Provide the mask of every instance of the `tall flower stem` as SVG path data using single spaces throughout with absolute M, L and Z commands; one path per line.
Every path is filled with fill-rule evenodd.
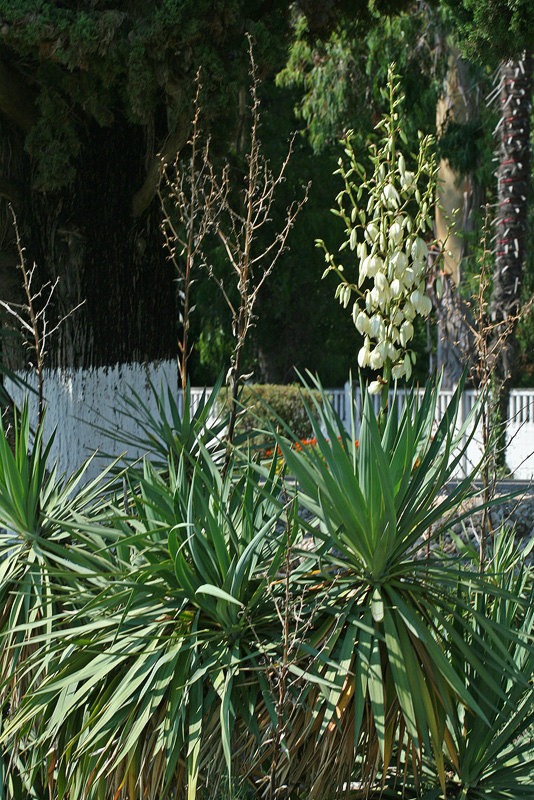
M 383 367 L 383 380 L 381 392 L 381 402 L 380 411 L 378 417 L 379 430 L 383 431 L 387 420 L 388 400 L 391 377 L 391 360 L 387 358 Z

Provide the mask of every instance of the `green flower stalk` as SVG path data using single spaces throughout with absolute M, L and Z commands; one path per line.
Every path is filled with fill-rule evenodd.
M 347 248 L 356 253 L 358 261 L 358 279 L 354 284 L 346 277 L 343 266 L 337 263 L 321 239 L 316 243 L 324 249 L 327 266 L 323 278 L 333 269 L 340 279 L 335 295 L 344 307 L 351 307 L 355 326 L 365 338 L 358 355 L 358 363 L 361 368 L 369 367 L 378 374 L 368 387 L 370 394 L 382 393 L 382 409 L 386 407 L 390 380 L 409 379 L 416 357 L 409 344 L 414 337 L 414 321 L 417 315 L 427 318 L 433 306 L 426 292 L 426 278 L 428 267 L 428 246 L 424 237 L 432 228 L 431 210 L 434 204 L 437 169 L 434 155 L 430 152 L 434 142 L 433 137 L 420 135 L 415 171 L 409 171 L 403 154 L 397 150 L 397 136 L 406 145 L 406 138 L 400 125 L 398 107 L 404 101 L 393 64 L 389 69 L 386 95 L 389 100 L 389 110 L 374 129 L 384 133 L 379 143 L 370 145 L 370 160 L 374 167 L 373 174 L 368 179 L 364 168 L 355 158 L 350 131 L 344 143 L 348 163 L 340 157 L 338 173 L 343 177 L 345 187 L 337 197 L 338 208 L 332 211 L 345 222 L 346 239 L 339 250 Z

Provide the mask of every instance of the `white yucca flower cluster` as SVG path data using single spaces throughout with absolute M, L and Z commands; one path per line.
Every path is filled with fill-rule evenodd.
M 376 393 L 387 388 L 391 379 L 410 378 L 415 357 L 409 345 L 414 336 L 414 321 L 417 315 L 427 317 L 433 307 L 426 293 L 426 274 L 428 266 L 428 247 L 423 237 L 433 227 L 429 212 L 433 205 L 436 175 L 435 159 L 428 154 L 433 138 L 420 136 L 415 172 L 407 169 L 404 156 L 396 148 L 397 135 L 406 142 L 398 123 L 397 106 L 403 101 L 394 71 L 390 67 L 387 90 L 391 108 L 376 128 L 385 132 L 379 148 L 371 145 L 370 158 L 375 170 L 368 180 L 364 169 L 356 160 L 349 135 L 345 142 L 345 152 L 349 160 L 348 166 L 340 159 L 338 172 L 344 178 L 345 188 L 337 197 L 339 208 L 333 211 L 345 221 L 347 238 L 340 250 L 348 247 L 356 253 L 358 260 L 358 279 L 353 283 L 346 278 L 342 264 L 338 265 L 321 240 L 317 242 L 325 251 L 327 267 L 323 276 L 334 270 L 341 279 L 335 294 L 344 307 L 352 306 L 352 316 L 357 329 L 364 337 L 364 343 L 358 354 L 359 367 L 369 367 L 381 375 L 369 385 L 369 392 Z M 363 195 L 367 200 L 367 207 L 359 207 Z

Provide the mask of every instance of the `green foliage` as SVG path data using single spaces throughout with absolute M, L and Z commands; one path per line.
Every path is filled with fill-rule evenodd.
M 534 44 L 534 5 L 528 0 L 455 0 L 444 0 L 443 4 L 450 9 L 469 57 L 483 62 L 505 60 L 521 54 L 525 50 L 531 50 Z
M 485 614 L 493 589 L 476 583 L 475 573 L 435 555 L 417 556 L 444 532 L 438 525 L 429 533 L 430 528 L 440 517 L 446 518 L 472 490 L 472 474 L 447 495 L 442 491 L 462 458 L 469 440 L 462 437 L 483 411 L 481 401 L 461 430 L 455 430 L 462 385 L 455 394 L 433 435 L 438 384 L 426 392 L 421 402 L 410 395 L 402 412 L 395 397 L 383 433 L 379 431 L 369 395 L 365 398 L 358 443 L 353 429 L 348 435 L 323 394 L 320 422 L 312 421 L 318 447 L 300 452 L 280 436 L 276 439 L 289 469 L 300 486 L 299 502 L 321 521 L 316 534 L 323 544 L 316 553 L 326 579 L 330 564 L 337 565 L 336 587 L 327 609 L 338 622 L 328 657 L 335 667 L 329 674 L 337 689 L 322 694 L 322 702 L 316 701 L 314 717 L 317 721 L 315 749 L 321 751 L 321 734 L 326 730 L 335 738 L 334 726 L 327 727 L 335 709 L 347 709 L 338 718 L 339 744 L 354 732 L 355 753 L 347 755 L 348 760 L 356 759 L 358 780 L 373 781 L 378 758 L 385 778 L 398 752 L 408 774 L 420 778 L 420 758 L 429 759 L 444 792 L 448 767 L 442 752 L 450 748 L 451 736 L 457 735 L 456 718 L 467 716 L 485 733 L 491 725 L 489 717 L 501 725 L 506 711 L 515 707 L 509 700 L 509 686 L 515 684 L 518 697 L 527 694 L 532 651 L 515 634 L 514 610 L 523 609 L 523 599 L 515 600 L 512 587 L 498 588 L 494 609 L 508 607 L 508 618 L 498 612 Z M 526 701 L 517 723 L 528 722 Z M 524 629 L 532 630 L 530 612 Z M 393 780 L 401 782 L 402 765 Z M 323 771 L 330 766 L 324 754 Z M 342 677 L 335 671 L 343 663 Z M 518 604 L 510 610 L 509 599 Z M 347 702 L 354 691 L 354 704 Z M 349 766 L 343 777 L 349 780 Z
M 191 96 L 196 70 L 202 64 L 206 99 L 205 110 L 220 121 L 228 112 L 230 97 L 235 96 L 235 83 L 246 76 L 245 16 L 249 21 L 258 42 L 257 61 L 264 69 L 277 60 L 287 34 L 287 6 L 275 1 L 267 10 L 260 1 L 227 0 L 214 6 L 211 2 L 172 2 L 165 0 L 149 3 L 122 4 L 85 2 L 73 4 L 54 0 L 43 0 L 37 4 L 32 0 L 0 1 L 0 44 L 13 62 L 24 61 L 24 72 L 37 91 L 38 118 L 27 143 L 37 169 L 37 183 L 50 189 L 72 184 L 77 155 L 84 138 L 84 122 L 92 118 L 101 126 L 127 121 L 137 125 L 147 124 L 154 112 L 168 109 L 170 116 L 182 114 L 185 99 Z
M 371 28 L 363 29 L 349 17 L 324 41 L 310 39 L 305 18 L 301 16 L 297 22 L 287 64 L 276 78 L 280 85 L 297 87 L 300 95 L 296 108 L 297 116 L 306 121 L 306 131 L 315 152 L 321 152 L 327 144 L 333 143 L 349 129 L 355 131 L 357 149 L 364 148 L 367 138 L 371 136 L 376 119 L 386 108 L 379 88 L 384 85 L 389 64 L 396 62 L 402 75 L 402 88 L 411 111 L 406 127 L 406 133 L 413 148 L 417 140 L 417 132 L 420 128 L 426 133 L 435 132 L 435 109 L 440 90 L 440 73 L 436 74 L 430 49 L 421 41 L 438 22 L 435 13 L 427 7 L 419 14 L 400 14 L 393 17 L 383 17 L 375 10 Z
M 103 417 L 101 425 L 95 427 L 121 447 L 134 448 L 144 454 L 149 454 L 151 463 L 156 469 L 165 470 L 169 461 L 182 458 L 185 451 L 192 460 L 198 458 L 202 448 L 207 448 L 216 460 L 224 450 L 222 442 L 227 420 L 219 406 L 222 378 L 220 374 L 211 392 L 204 392 L 199 400 L 193 405 L 189 383 L 180 398 L 181 402 L 177 401 L 168 385 L 161 385 L 159 390 L 149 381 L 149 388 L 156 410 L 154 414 L 131 387 L 120 399 L 116 410 L 123 418 L 131 420 L 137 428 L 138 434 L 126 434 Z M 126 455 L 125 459 L 133 473 L 136 468 L 132 456 Z M 106 459 L 115 454 L 103 454 Z
M 270 429 L 300 487 L 251 461 L 247 452 L 235 452 L 225 474 L 204 443 L 212 439 L 206 407 L 219 404 L 214 395 L 195 418 L 187 405 L 180 425 L 163 401 L 150 421 L 141 405 L 142 439 L 152 430 L 156 464 L 128 470 L 124 500 L 117 501 L 112 486 L 76 491 L 75 482 L 59 483 L 45 476 L 48 449 L 39 436 L 29 445 L 26 414 L 18 431 L 15 456 L 0 442 L 0 521 L 6 528 L 0 572 L 2 598 L 0 767 L 2 800 L 49 795 L 54 800 L 110 800 L 215 797 L 266 796 L 285 785 L 296 799 L 322 800 L 347 781 L 360 781 L 372 797 L 390 781 L 398 757 L 408 798 L 416 778 L 424 788 L 449 779 L 451 752 L 468 729 L 456 720 L 473 719 L 472 742 L 484 734 L 490 743 L 483 781 L 492 780 L 492 764 L 509 766 L 508 741 L 530 721 L 526 703 L 532 653 L 527 643 L 532 611 L 525 611 L 530 589 L 502 547 L 482 583 L 476 566 L 434 556 L 417 558 L 428 546 L 421 536 L 472 492 L 470 477 L 445 496 L 442 490 L 464 453 L 463 431 L 454 431 L 462 388 L 455 394 L 440 425 L 434 430 L 438 386 L 400 409 L 395 398 L 385 430 L 380 432 L 367 394 L 358 441 L 341 426 L 320 383 L 305 389 L 309 423 L 318 441 L 315 449 L 296 451 L 297 435 L 279 419 Z M 510 690 L 521 698 L 501 749 L 501 717 L 514 703 Z M 520 766 L 510 779 L 501 771 L 504 786 L 520 786 Z M 299 549 L 306 535 L 315 537 L 316 550 Z M 313 520 L 305 524 L 297 514 L 301 503 Z M 514 635 L 516 620 L 521 619 L 521 637 Z

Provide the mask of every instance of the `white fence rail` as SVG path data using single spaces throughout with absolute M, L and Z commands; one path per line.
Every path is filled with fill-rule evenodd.
M 45 396 L 48 406 L 45 437 L 58 428 L 51 457 L 58 458 L 59 469 L 70 471 L 78 467 L 87 456 L 96 450 L 116 453 L 118 445 L 97 429 L 106 419 L 108 426 L 120 428 L 123 433 L 134 432 L 136 421 L 119 414 L 119 396 L 134 390 L 151 412 L 156 413 L 156 404 L 150 388 L 151 382 L 158 390 L 162 383 L 170 386 L 181 407 L 178 374 L 175 361 L 144 365 L 132 364 L 94 370 L 48 370 L 45 377 Z M 506 438 L 507 444 L 506 459 L 509 470 L 515 477 L 528 480 L 534 479 L 534 389 L 516 389 L 511 392 Z M 350 387 L 348 383 L 342 388 L 328 390 L 334 407 L 346 426 L 350 426 Z M 481 433 L 476 431 L 459 474 L 468 473 L 479 460 L 481 451 Z M 459 417 L 460 425 L 467 416 L 475 401 L 475 392 L 467 390 L 463 394 Z M 443 414 L 452 392 L 443 390 L 438 401 L 438 418 Z M 194 386 L 191 391 L 192 408 L 196 408 L 205 389 Z M 18 404 L 22 401 L 24 392 L 9 383 L 7 387 Z M 36 396 L 30 394 L 30 411 L 35 414 L 37 401 Z M 92 477 L 98 473 L 99 464 L 94 462 L 87 476 Z M 35 376 L 25 376 L 29 383 L 35 384 Z M 137 457 L 143 454 L 133 450 L 128 454 Z M 378 412 L 379 397 L 375 398 Z
M 506 465 L 511 476 L 523 480 L 534 480 L 534 389 L 512 389 L 510 395 L 508 419 L 506 429 Z M 349 382 L 341 389 L 329 389 L 328 393 L 334 408 L 346 426 L 350 426 L 351 403 Z M 465 458 L 458 472 L 458 477 L 468 474 L 480 460 L 483 448 L 482 431 L 480 425 L 474 433 Z M 473 390 L 465 390 L 462 396 L 457 423 L 458 428 L 464 423 L 476 402 L 477 392 Z M 436 424 L 440 421 L 453 394 L 453 390 L 442 390 L 438 399 L 436 418 Z M 355 390 L 356 409 L 361 409 L 360 389 L 358 385 Z M 380 406 L 380 397 L 376 395 L 373 399 L 376 414 Z M 356 436 L 359 431 L 358 415 L 355 415 Z M 400 391 L 399 414 L 402 406 L 403 392 Z M 390 393 L 390 403 L 394 394 Z M 424 390 L 420 390 L 421 397 Z

